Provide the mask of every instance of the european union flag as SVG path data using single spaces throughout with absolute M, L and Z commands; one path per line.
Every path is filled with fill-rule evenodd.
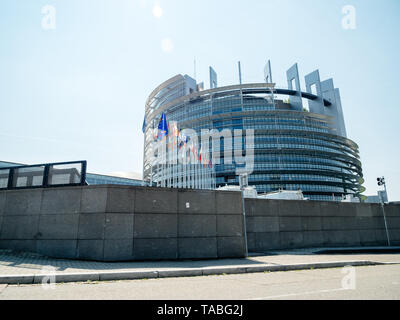
M 164 113 L 163 112 L 158 126 L 158 140 L 160 140 L 167 136 L 169 132 L 166 117 Z
M 146 118 L 144 118 L 142 129 L 142 132 L 145 133 L 146 127 L 147 126 L 146 122 Z

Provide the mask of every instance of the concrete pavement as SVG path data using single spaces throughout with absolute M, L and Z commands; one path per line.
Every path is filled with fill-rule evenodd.
M 9 285 L 0 290 L 0 300 L 18 300 L 53 299 L 82 300 L 88 299 L 95 300 L 105 299 L 132 300 L 199 300 L 203 302 L 207 300 L 284 300 L 297 299 L 316 300 L 320 299 L 329 300 L 351 300 L 355 299 L 376 300 L 387 299 L 400 300 L 400 265 L 381 265 L 376 266 L 349 268 L 319 269 L 294 271 L 193 277 L 119 281 L 67 283 L 58 283 L 51 288 L 37 284 L 33 285 Z M 349 274 L 354 276 L 354 286 L 342 286 Z
M 254 255 L 246 259 L 234 259 L 171 261 L 110 263 L 73 260 L 54 259 L 36 254 L 15 252 L 8 250 L 0 250 L 0 284 L 28 284 L 41 283 L 50 276 L 55 276 L 56 283 L 66 282 L 142 279 L 177 277 L 186 277 L 210 275 L 236 274 L 311 269 L 341 267 L 349 265 L 358 266 L 389 264 L 400 264 L 400 255 L 391 253 L 383 254 L 370 254 L 366 253 L 348 254 L 315 254 L 321 249 L 310 249 L 306 250 L 295 250 L 283 252 L 271 252 L 270 254 Z

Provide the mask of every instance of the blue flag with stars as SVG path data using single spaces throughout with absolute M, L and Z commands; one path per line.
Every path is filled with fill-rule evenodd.
M 142 132 L 145 133 L 146 127 L 147 126 L 146 122 L 146 118 L 144 118 L 142 129 Z
M 158 126 L 158 140 L 160 140 L 167 136 L 169 132 L 166 117 L 164 113 L 163 112 Z

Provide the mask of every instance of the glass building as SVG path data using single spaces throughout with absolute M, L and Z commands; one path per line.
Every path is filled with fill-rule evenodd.
M 225 164 L 223 159 L 219 164 L 213 163 L 160 165 L 157 161 L 160 157 L 160 153 L 155 151 L 154 144 L 157 139 L 157 130 L 161 115 L 165 114 L 171 130 L 171 123 L 175 123 L 180 133 L 186 129 L 193 129 L 200 137 L 202 128 L 221 132 L 225 129 L 233 130 L 254 130 L 254 166 L 249 176 L 249 184 L 255 187 L 258 193 L 265 193 L 278 190 L 301 190 L 305 196 L 311 200 L 339 201 L 346 195 L 360 196 L 364 189 L 361 184 L 363 176 L 357 143 L 347 138 L 339 90 L 334 87 L 332 79 L 320 81 L 318 69 L 305 77 L 306 91 L 301 90 L 297 63 L 287 71 L 287 88 L 277 88 L 273 82 L 269 61 L 265 70 L 265 82 L 218 87 L 216 72 L 210 67 L 210 90 L 202 90 L 203 85 L 188 76 L 178 75 L 166 81 L 153 91 L 146 102 L 143 175 L 145 181 L 162 187 L 212 189 L 222 186 L 239 184 L 237 172 L 238 162 Z M 244 156 L 246 135 L 240 147 Z M 176 153 L 173 148 L 167 148 L 166 154 L 170 157 L 171 152 Z M 221 139 L 221 154 L 224 143 Z M 202 150 L 201 143 L 196 149 Z
M 116 185 L 137 186 L 141 186 L 143 185 L 143 181 L 139 179 L 135 179 L 123 177 L 119 177 L 115 176 L 101 174 L 87 173 L 86 176 L 86 181 L 88 185 Z

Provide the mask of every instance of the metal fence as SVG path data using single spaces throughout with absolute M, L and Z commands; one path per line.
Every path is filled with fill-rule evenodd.
M 17 189 L 40 188 L 52 187 L 73 186 L 86 185 L 86 175 L 87 161 L 77 161 L 73 162 L 52 163 L 26 166 L 19 166 L 0 168 L 0 189 Z

